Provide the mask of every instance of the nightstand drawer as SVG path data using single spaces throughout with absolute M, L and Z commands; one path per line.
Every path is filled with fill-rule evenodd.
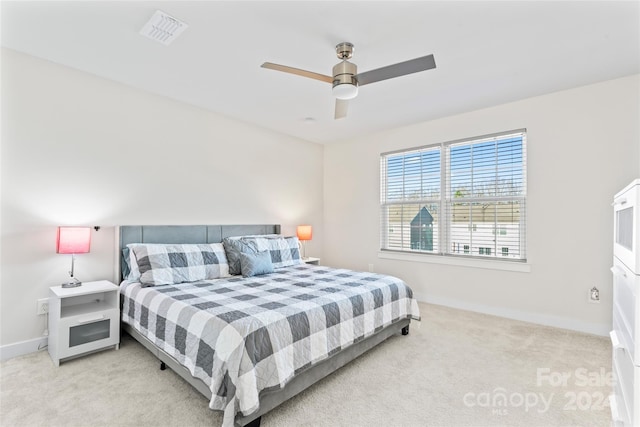
M 79 325 L 69 327 L 69 347 L 73 347 L 104 339 L 107 339 L 111 336 L 110 331 L 111 319 L 107 318 L 108 319 L 99 320 L 88 323 L 83 323 Z
M 59 323 L 59 332 L 58 343 L 59 352 L 58 356 L 60 359 L 74 355 L 99 349 L 119 343 L 119 309 L 110 309 L 103 312 L 62 318 Z

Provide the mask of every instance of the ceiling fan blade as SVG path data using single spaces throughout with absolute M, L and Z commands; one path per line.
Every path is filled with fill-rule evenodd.
M 333 83 L 333 77 L 328 76 L 292 67 L 272 63 L 266 62 L 261 65 L 262 68 L 272 69 L 275 70 L 289 73 L 322 81 L 324 82 Z
M 435 68 L 436 66 L 434 57 L 432 54 L 426 56 L 391 65 L 361 73 L 356 76 L 359 86 L 360 86 L 388 79 L 402 76 Z
M 347 116 L 348 106 L 349 105 L 348 100 L 336 99 L 335 110 L 335 119 L 341 119 L 346 117 Z

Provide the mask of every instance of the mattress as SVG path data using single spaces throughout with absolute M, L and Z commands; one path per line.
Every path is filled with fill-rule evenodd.
M 250 415 L 259 409 L 259 392 L 284 387 L 296 374 L 402 319 L 420 319 L 419 308 L 410 288 L 400 279 L 391 276 L 303 264 L 276 270 L 273 274 L 244 278 L 240 276 L 188 283 L 150 287 L 144 287 L 139 283 L 124 281 L 121 285 L 123 320 L 188 369 L 194 377 L 201 379 L 211 390 L 210 409 L 223 411 L 223 426 L 232 426 L 236 414 Z

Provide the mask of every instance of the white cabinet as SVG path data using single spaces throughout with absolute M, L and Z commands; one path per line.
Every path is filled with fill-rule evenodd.
M 49 307 L 49 324 L 50 332 L 48 348 L 50 355 L 57 367 L 61 360 L 110 347 L 119 348 L 120 333 L 119 326 L 119 287 L 108 281 L 96 281 L 94 282 L 85 282 L 81 286 L 73 288 L 63 288 L 59 286 L 50 288 Z
M 640 247 L 639 249 L 640 210 L 637 205 L 639 201 L 640 180 L 636 180 L 614 197 L 614 252 L 612 272 L 613 276 L 613 329 L 610 334 L 613 349 L 612 360 L 612 369 L 616 380 L 610 401 L 613 420 L 616 427 L 640 427 Z

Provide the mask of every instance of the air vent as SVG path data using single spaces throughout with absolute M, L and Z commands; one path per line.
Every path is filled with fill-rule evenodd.
M 165 45 L 168 45 L 180 35 L 188 26 L 187 24 L 159 10 L 157 10 L 151 18 L 140 31 L 140 34 L 146 37 L 159 42 Z

